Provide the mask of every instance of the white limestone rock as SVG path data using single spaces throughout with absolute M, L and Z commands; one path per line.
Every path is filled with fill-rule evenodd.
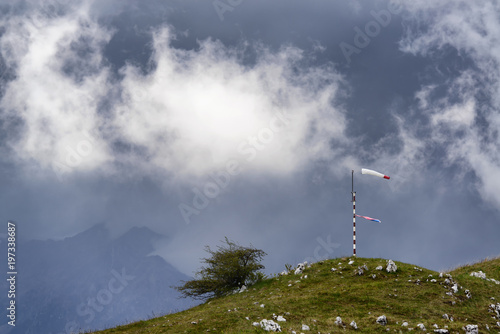
M 309 331 L 310 329 L 310 327 L 308 325 L 302 324 L 301 330 L 305 331 Z
M 387 319 L 385 315 L 381 315 L 383 316 L 379 316 L 376 321 L 379 324 L 384 326 L 387 325 Z
M 465 328 L 466 334 L 476 334 L 480 333 L 478 331 L 478 325 L 467 325 Z
M 380 271 L 383 270 L 383 266 L 377 266 L 375 269 Z
M 417 323 L 417 326 L 420 330 L 425 331 L 426 331 L 425 325 L 423 323 L 419 323 L 418 325 Z
M 350 324 L 351 327 L 356 330 L 358 329 L 357 325 L 355 321 L 352 321 Z
M 299 263 L 297 266 L 296 270 L 294 272 L 295 275 L 302 274 L 302 273 L 306 267 L 307 265 L 307 261 L 303 262 L 305 263 Z
M 260 327 L 266 331 L 281 332 L 281 328 L 279 324 L 278 324 L 272 320 L 271 320 L 264 319 L 260 321 Z
M 343 326 L 343 323 L 341 317 L 337 316 L 335 321 L 334 324 L 338 326 Z
M 395 261 L 389 260 L 388 259 L 387 264 L 386 270 L 388 273 L 395 272 L 397 271 L 397 265 L 393 262 Z

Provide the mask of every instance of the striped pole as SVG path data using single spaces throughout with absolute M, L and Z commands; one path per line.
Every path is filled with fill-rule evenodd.
M 352 170 L 352 192 L 353 212 L 353 255 L 355 258 L 356 254 L 356 222 L 355 203 L 355 198 L 356 194 L 354 191 L 354 186 L 353 188 L 354 182 L 354 170 Z

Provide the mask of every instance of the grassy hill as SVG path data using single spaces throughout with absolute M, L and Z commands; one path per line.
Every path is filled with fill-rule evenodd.
M 398 269 L 394 274 L 386 272 L 386 259 L 339 258 L 318 262 L 307 268 L 299 275 L 290 274 L 265 280 L 244 292 L 213 300 L 185 311 L 98 332 L 102 334 L 123 333 L 264 333 L 262 328 L 251 325 L 264 319 L 273 319 L 273 314 L 283 316 L 287 322 L 278 322 L 283 332 L 312 333 L 327 333 L 354 332 L 365 333 L 408 332 L 411 327 L 413 331 L 425 333 L 416 324 L 423 323 L 427 333 L 434 333 L 436 323 L 440 329 L 448 329 L 450 333 L 464 333 L 463 327 L 469 324 L 478 325 L 480 334 L 486 332 L 489 326 L 489 333 L 500 333 L 499 319 L 492 318 L 496 314 L 489 311 L 489 305 L 500 303 L 500 285 L 492 281 L 470 276 L 471 272 L 483 271 L 487 277 L 500 281 L 500 258 L 461 267 L 449 272 L 451 279 L 445 274 L 440 277 L 439 273 L 409 264 L 396 262 Z M 388 324 L 384 326 L 375 322 L 380 315 L 386 315 Z M 357 268 L 366 264 L 368 270 L 358 276 Z M 342 320 L 345 327 L 334 324 L 338 315 Z M 354 320 L 359 328 L 355 331 L 349 324 Z M 454 282 L 459 287 L 458 292 L 452 293 Z M 310 331 L 302 330 L 302 324 L 309 326 Z M 465 289 L 470 290 L 471 296 L 467 297 Z M 376 270 L 376 266 L 383 266 L 384 270 Z M 446 313 L 451 320 L 443 318 Z M 402 326 L 405 321 L 409 326 Z M 351 259 L 355 262 L 348 264 Z

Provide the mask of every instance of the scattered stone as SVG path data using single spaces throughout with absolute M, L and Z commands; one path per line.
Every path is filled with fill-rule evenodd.
M 282 316 L 280 315 L 275 319 L 279 322 L 286 322 L 286 319 Z
M 263 308 L 265 307 L 265 304 L 260 304 L 260 307 Z
M 335 322 L 334 321 L 335 325 L 339 326 L 343 326 L 343 323 L 341 317 L 337 316 Z
M 395 261 L 389 260 L 388 259 L 386 270 L 388 273 L 392 272 L 396 272 L 397 270 L 397 265 L 393 262 Z
M 241 293 L 247 290 L 247 287 L 244 285 L 240 288 L 239 293 Z
M 246 320 L 250 320 L 249 317 L 245 317 Z
M 443 314 L 442 318 L 446 320 L 449 320 L 449 318 L 448 314 Z
M 446 329 L 435 329 L 434 331 L 435 333 L 444 334 L 449 334 L 449 331 Z
M 478 272 L 472 272 L 471 271 L 470 276 L 477 277 L 482 279 L 486 279 L 486 274 L 484 272 L 480 271 Z
M 449 285 L 451 282 L 447 277 L 444 281 L 445 284 Z
M 458 291 L 458 285 L 456 282 L 452 287 L 452 289 L 453 293 L 457 293 Z
M 403 322 L 402 325 L 404 327 L 408 327 L 409 323 L 408 325 L 408 322 Z
M 371 278 L 372 277 L 374 279 L 377 277 L 376 274 L 372 274 Z
M 354 262 L 354 260 L 351 260 L 347 263 L 350 265 L 352 265 Z
M 357 325 L 355 321 L 352 321 L 350 324 L 351 327 L 356 330 L 358 329 Z
M 257 327 L 261 325 L 257 322 L 253 322 L 252 325 Z
M 264 319 L 260 321 L 260 327 L 262 328 L 266 331 L 281 332 L 281 327 L 277 323 L 272 320 L 271 320 Z
M 465 292 L 466 297 L 469 299 L 472 297 L 471 294 L 470 290 L 466 289 Z
M 489 311 L 492 312 L 496 313 L 496 317 L 500 320 L 500 303 L 495 304 L 491 304 L 489 307 Z
M 302 273 L 306 267 L 307 265 L 307 261 L 303 262 L 305 263 L 299 263 L 297 266 L 296 270 L 294 272 L 295 275 L 302 274 Z
M 310 329 L 310 327 L 308 325 L 302 324 L 302 328 L 300 328 L 304 331 L 309 331 Z
M 478 331 L 478 325 L 467 325 L 465 328 L 466 334 L 476 334 L 480 333 Z
M 440 327 L 436 324 L 433 324 L 434 329 L 435 328 L 439 328 Z
M 333 272 L 337 271 L 337 269 L 335 268 L 331 268 L 332 273 Z
M 195 321 L 193 321 L 190 323 L 196 325 L 198 323 Z
M 376 270 L 382 271 L 380 270 L 383 270 L 383 266 L 378 266 L 377 265 Z
M 387 325 L 387 319 L 385 315 L 382 315 L 377 318 L 376 322 L 383 326 Z
M 442 278 L 443 277 L 443 273 L 441 271 L 439 274 L 439 278 Z
M 435 279 L 431 279 L 430 282 L 435 283 L 438 281 Z
M 417 323 L 417 327 L 423 331 L 426 331 L 425 325 L 423 323 L 419 323 L 418 325 Z

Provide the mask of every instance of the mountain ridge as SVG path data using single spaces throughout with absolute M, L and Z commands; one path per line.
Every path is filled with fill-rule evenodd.
M 97 332 L 101 334 L 122 333 L 197 333 L 206 332 L 229 333 L 265 333 L 264 327 L 271 319 L 285 333 L 338 333 L 348 331 L 364 333 L 406 332 L 410 330 L 428 333 L 465 333 L 475 333 L 474 326 L 481 332 L 500 333 L 500 285 L 495 281 L 500 281 L 500 257 L 460 267 L 446 273 L 441 273 L 413 265 L 395 261 L 397 268 L 396 272 L 386 272 L 388 260 L 378 259 L 345 257 L 317 262 L 296 275 L 292 272 L 285 275 L 277 275 L 257 284 L 243 292 L 215 299 L 181 312 Z M 379 324 L 376 319 L 385 315 L 386 324 Z M 479 272 L 484 273 L 486 279 L 470 275 Z M 356 330 L 352 325 L 355 321 Z

